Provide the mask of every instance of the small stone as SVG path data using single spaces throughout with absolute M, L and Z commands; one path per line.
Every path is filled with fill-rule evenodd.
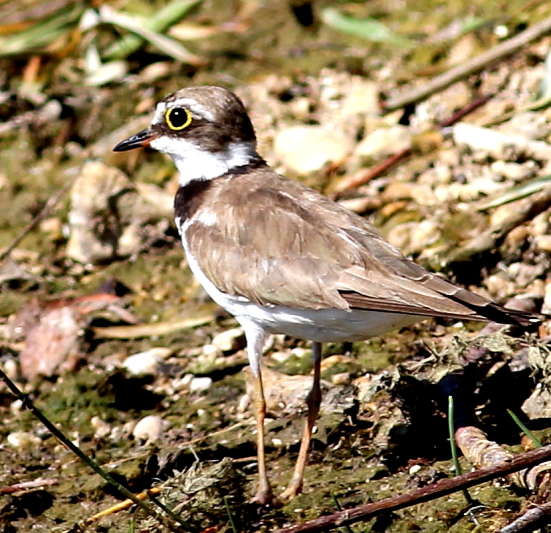
M 92 427 L 95 431 L 94 438 L 98 439 L 102 439 L 107 437 L 111 433 L 111 429 L 112 429 L 111 425 L 106 422 L 99 417 L 95 416 L 91 419 L 90 423 Z
M 137 353 L 127 357 L 123 363 L 124 368 L 132 375 L 138 376 L 141 375 L 156 375 L 160 365 L 165 358 L 171 353 L 171 350 L 167 348 L 157 347 L 146 351 Z
M 19 373 L 19 369 L 17 363 L 14 359 L 8 359 L 4 362 L 3 369 L 5 373 L 11 380 L 16 381 L 18 377 Z
M 535 243 L 538 248 L 543 251 L 550 253 L 551 251 L 551 235 L 538 235 L 534 237 L 534 239 Z
M 409 470 L 409 474 L 412 475 L 417 474 L 421 469 L 422 468 L 421 465 L 412 465 Z
M 478 126 L 466 123 L 458 123 L 453 128 L 453 134 L 454 142 L 458 145 L 463 145 L 468 147 L 475 152 L 481 152 L 489 155 L 497 159 L 510 160 L 516 160 L 520 157 L 527 158 L 532 158 L 541 161 L 548 161 L 551 157 L 551 146 L 545 142 L 539 141 L 533 141 L 521 135 L 515 134 L 508 134 L 492 129 Z
M 165 429 L 169 428 L 169 423 L 163 420 L 160 416 L 154 415 L 150 415 L 141 419 L 135 426 L 132 432 L 134 438 L 140 441 L 144 441 L 147 443 L 153 443 L 159 441 Z
M 374 159 L 379 159 L 385 156 L 391 155 L 411 146 L 412 136 L 410 129 L 404 126 L 399 125 L 395 125 L 390 127 L 378 129 L 367 135 L 358 145 L 354 151 L 355 155 L 363 158 Z
M 364 78 L 358 77 L 354 77 L 351 81 L 348 91 L 342 102 L 341 115 L 344 117 L 359 113 L 378 114 L 380 110 L 379 101 L 379 92 L 377 84 Z
M 429 246 L 435 243 L 441 236 L 441 228 L 439 223 L 433 219 L 427 219 L 413 225 L 410 235 L 410 244 L 408 253 L 413 254 L 422 252 Z
M 545 288 L 544 295 L 544 299 L 541 311 L 541 313 L 546 315 L 551 313 L 551 281 L 550 281 L 546 283 Z
M 191 380 L 190 385 L 190 392 L 200 392 L 208 390 L 212 385 L 212 378 L 208 377 L 196 377 Z
M 7 437 L 7 442 L 12 446 L 17 449 L 22 450 L 29 450 L 35 448 L 41 444 L 41 439 L 35 435 L 31 433 L 22 431 L 16 431 L 11 433 Z
M 307 175 L 320 170 L 330 163 L 339 163 L 345 159 L 351 150 L 351 143 L 348 137 L 340 131 L 321 126 L 294 126 L 283 130 L 276 135 L 274 143 L 274 151 L 276 155 L 286 168 L 299 175 Z
M 332 384 L 337 385 L 344 385 L 350 382 L 350 373 L 348 372 L 341 372 L 343 373 L 338 373 L 331 376 L 331 380 Z
M 63 237 L 63 226 L 62 222 L 59 218 L 55 217 L 51 217 L 44 220 L 40 223 L 40 230 L 45 233 L 49 234 L 50 238 L 55 239 Z
M 551 131 L 551 126 L 545 117 L 539 112 L 526 111 L 521 113 L 516 114 L 509 120 L 503 123 L 500 127 L 500 131 L 505 133 L 518 134 L 526 138 L 533 140 L 545 138 Z
M 243 328 L 239 327 L 224 331 L 216 335 L 212 340 L 211 344 L 219 348 L 223 352 L 229 352 L 239 350 L 245 346 L 245 340 Z
M 490 167 L 491 171 L 504 178 L 513 180 L 514 181 L 522 181 L 534 175 L 538 167 L 531 161 L 521 164 L 513 162 L 508 162 L 499 160 L 492 163 Z
M 12 415 L 19 415 L 23 409 L 23 403 L 22 401 L 18 399 L 19 400 L 14 400 L 10 405 L 10 411 Z
M 213 344 L 205 344 L 202 348 L 202 355 L 208 358 L 216 358 L 222 355 L 222 353 L 221 349 L 217 346 Z
M 551 392 L 545 387 L 539 384 L 531 395 L 523 404 L 521 408 L 524 413 L 526 414 L 529 419 L 533 420 L 541 418 L 549 418 L 551 415 Z

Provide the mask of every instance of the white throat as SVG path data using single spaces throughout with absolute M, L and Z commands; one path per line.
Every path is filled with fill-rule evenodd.
M 256 152 L 254 142 L 248 143 L 230 143 L 226 151 L 216 152 L 215 153 L 202 149 L 190 140 L 161 137 L 151 142 L 151 147 L 171 156 L 180 174 L 179 184 L 183 186 L 194 180 L 209 180 L 223 175 L 235 168 L 246 165 L 259 156 Z

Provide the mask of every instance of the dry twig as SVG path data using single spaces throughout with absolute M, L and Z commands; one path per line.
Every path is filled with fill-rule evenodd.
M 469 261 L 475 256 L 497 248 L 501 245 L 508 234 L 514 229 L 524 223 L 531 220 L 551 207 L 551 187 L 548 186 L 539 192 L 525 199 L 518 202 L 518 208 L 512 211 L 500 224 L 490 228 L 472 239 L 462 246 L 456 249 L 446 258 L 442 261 L 444 267 L 454 263 L 461 263 Z
M 421 87 L 416 87 L 384 103 L 384 111 L 390 112 L 410 104 L 416 103 L 462 79 L 479 72 L 493 63 L 506 57 L 516 52 L 526 45 L 541 38 L 551 32 L 551 17 L 548 17 L 517 35 L 497 45 L 493 48 L 475 57 L 471 60 L 461 64 L 434 78 Z
M 370 519 L 374 516 L 395 511 L 421 503 L 427 502 L 482 483 L 487 482 L 538 464 L 551 458 L 551 444 L 539 449 L 515 456 L 509 461 L 480 470 L 474 471 L 399 495 L 376 502 L 362 505 L 348 510 L 342 511 L 297 525 L 279 530 L 275 533 L 299 533 L 325 531 L 340 526 Z

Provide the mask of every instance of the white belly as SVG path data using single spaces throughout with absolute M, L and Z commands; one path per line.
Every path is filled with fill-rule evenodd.
M 362 340 L 383 334 L 387 332 L 425 319 L 425 317 L 370 311 L 329 309 L 313 310 L 295 309 L 284 306 L 269 307 L 256 305 L 249 302 L 230 302 L 218 303 L 237 318 L 252 321 L 269 333 L 282 333 L 296 338 L 320 342 L 337 342 Z

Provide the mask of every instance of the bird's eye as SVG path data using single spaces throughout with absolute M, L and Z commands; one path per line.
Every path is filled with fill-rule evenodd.
M 191 112 L 184 108 L 176 107 L 167 110 L 165 114 L 165 119 L 166 123 L 171 130 L 177 131 L 182 130 L 191 124 L 192 118 Z

